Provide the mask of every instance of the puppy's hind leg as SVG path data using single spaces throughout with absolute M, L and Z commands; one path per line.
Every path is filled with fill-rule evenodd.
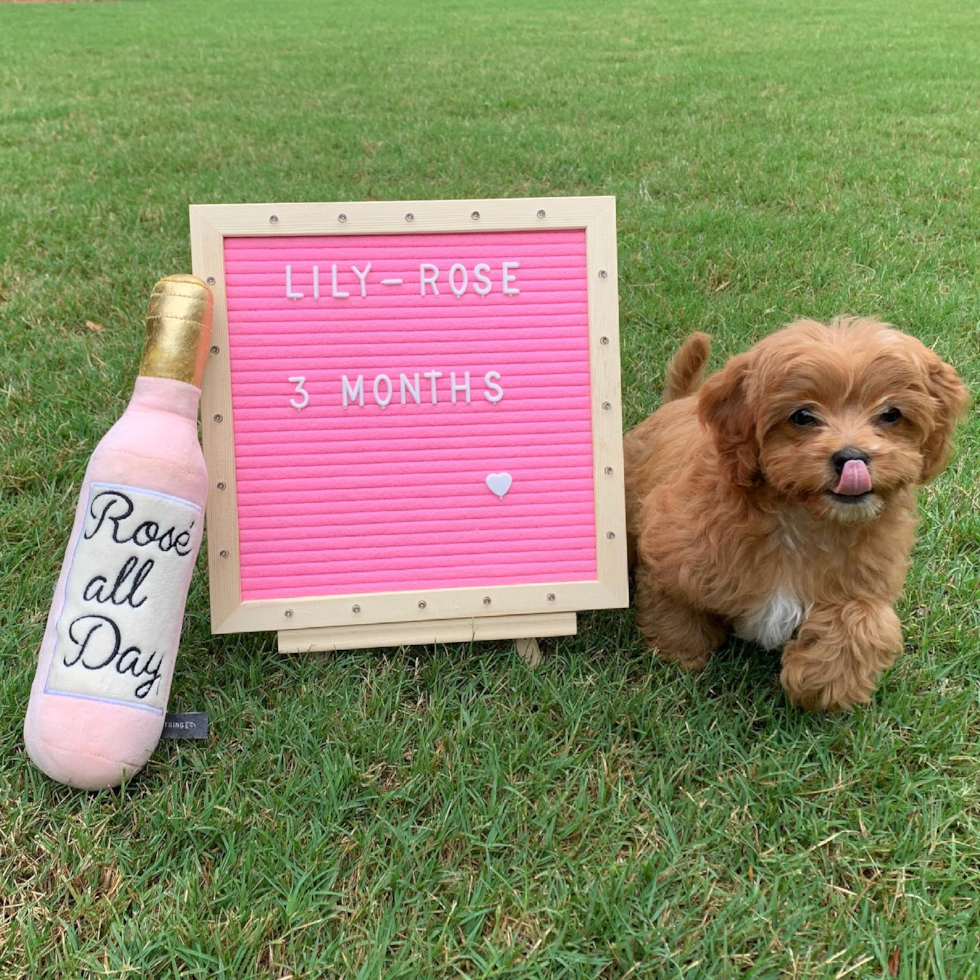
M 713 652 L 721 646 L 726 636 L 726 629 L 715 618 L 669 596 L 661 590 L 649 566 L 642 562 L 636 566 L 635 591 L 636 623 L 647 645 L 656 650 L 663 659 L 679 664 L 686 669 L 696 671 L 704 667 Z

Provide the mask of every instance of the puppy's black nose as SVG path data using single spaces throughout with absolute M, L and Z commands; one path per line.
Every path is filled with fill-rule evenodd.
M 852 447 L 845 447 L 833 454 L 831 460 L 838 474 L 842 473 L 845 464 L 849 461 L 858 460 L 866 464 L 869 462 L 869 457 L 863 452 Z

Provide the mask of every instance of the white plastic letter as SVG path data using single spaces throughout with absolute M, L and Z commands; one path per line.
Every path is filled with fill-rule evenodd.
M 305 383 L 305 376 L 294 376 L 288 378 L 288 382 L 296 384 L 295 393 L 302 396 L 302 401 L 297 403 L 296 399 L 290 399 L 290 404 L 299 411 L 308 405 L 310 398 L 308 391 L 303 387 Z
M 468 285 L 468 274 L 466 269 L 461 263 L 455 263 L 450 267 L 448 279 L 450 289 L 457 298 L 461 298 L 464 295 Z M 459 269 L 463 277 L 462 286 L 458 288 L 455 281 L 455 274 Z
M 505 262 L 502 264 L 503 282 L 503 293 L 507 295 L 517 295 L 520 291 L 516 288 L 509 288 L 508 284 L 515 281 L 515 277 L 509 274 L 509 270 L 519 268 L 519 262 Z
M 352 388 L 346 375 L 342 375 L 343 406 L 347 407 L 350 400 L 355 400 L 359 405 L 364 406 L 364 394 L 363 375 L 358 375 L 355 385 Z
M 292 290 L 291 277 L 291 266 L 287 264 L 285 268 L 286 280 L 286 298 L 291 299 L 302 299 L 305 295 L 301 292 L 295 292 Z
M 373 388 L 373 392 L 376 403 L 380 406 L 382 410 L 385 409 L 392 399 L 392 384 L 390 378 L 384 374 L 380 374 L 375 377 Z M 379 382 L 383 381 L 388 389 L 386 395 L 383 399 L 379 393 Z
M 332 266 L 332 296 L 335 298 L 348 298 L 350 294 L 345 291 L 339 291 L 338 287 L 337 266 L 335 262 Z
M 435 370 L 432 370 L 425 372 L 423 376 L 431 380 L 431 404 L 437 404 L 437 400 L 436 379 L 442 377 L 442 372 Z
M 420 404 L 420 377 L 417 371 L 414 376 L 415 380 L 415 386 L 413 388 L 407 376 L 403 372 L 400 376 L 400 400 L 402 405 L 406 405 L 406 389 L 416 404 Z
M 487 387 L 496 391 L 493 395 L 489 391 L 485 391 L 484 395 L 487 400 L 493 404 L 498 403 L 502 398 L 504 393 L 502 387 L 495 382 L 500 379 L 501 375 L 497 371 L 491 370 L 486 373 L 484 380 Z
M 436 282 L 439 270 L 434 264 L 422 263 L 420 266 L 420 296 L 426 296 L 426 284 L 431 284 L 434 295 L 439 296 L 439 291 Z M 431 278 L 425 275 L 427 270 L 432 272 Z
M 488 294 L 491 290 L 491 281 L 486 273 L 490 271 L 489 264 L 480 262 L 474 267 L 474 278 L 484 284 L 484 288 L 475 283 L 473 288 L 479 295 L 484 296 Z
M 455 372 L 451 372 L 451 399 L 453 404 L 457 404 L 457 392 L 461 391 L 465 392 L 465 401 L 467 405 L 471 401 L 470 378 L 470 371 L 464 372 L 465 382 L 457 385 Z
M 361 287 L 360 293 L 361 297 L 366 297 L 366 277 L 372 267 L 370 261 L 362 272 L 355 266 L 351 266 L 352 270 L 360 281 Z

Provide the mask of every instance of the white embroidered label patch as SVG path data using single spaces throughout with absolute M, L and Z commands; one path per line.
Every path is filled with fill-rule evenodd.
M 58 621 L 55 646 L 45 688 L 47 692 L 118 702 L 162 712 L 166 705 L 181 628 L 183 608 L 203 529 L 201 508 L 187 500 L 130 487 L 93 482 L 90 487 L 82 529 L 70 559 L 64 606 Z

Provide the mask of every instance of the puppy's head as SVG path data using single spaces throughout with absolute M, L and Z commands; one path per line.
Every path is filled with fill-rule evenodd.
M 937 475 L 945 465 L 955 424 L 967 409 L 968 393 L 955 370 L 917 340 L 875 320 L 838 319 L 829 326 L 803 319 L 768 337 L 707 380 L 699 393 L 698 415 L 711 432 L 728 480 L 750 492 L 768 486 L 786 499 L 807 509 L 813 517 L 847 522 L 873 519 L 900 489 L 921 484 Z

